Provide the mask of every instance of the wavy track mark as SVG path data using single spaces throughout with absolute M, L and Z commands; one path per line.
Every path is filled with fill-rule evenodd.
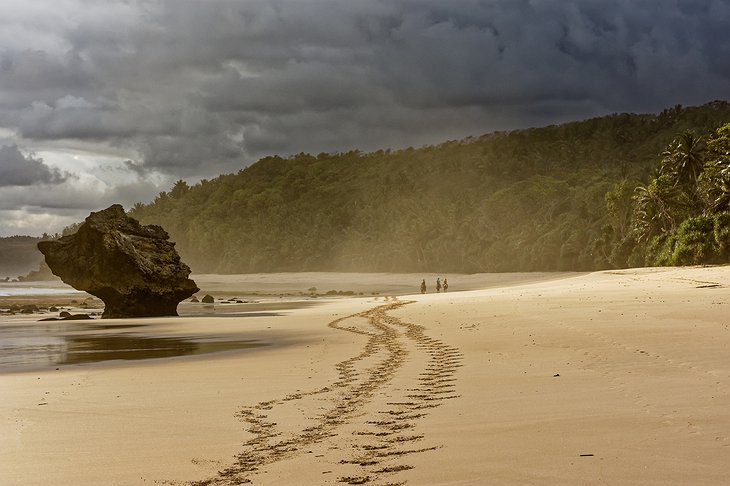
M 339 451 L 339 444 L 347 443 L 353 454 L 339 460 L 343 473 L 335 480 L 348 484 L 373 484 L 383 481 L 382 486 L 401 484 L 406 482 L 392 482 L 399 473 L 413 468 L 401 462 L 406 456 L 433 450 L 440 446 L 416 446 L 425 436 L 412 431 L 430 408 L 438 407 L 443 401 L 456 398 L 456 371 L 461 365 L 462 355 L 459 350 L 425 334 L 422 326 L 403 321 L 387 313 L 409 303 L 395 301 L 364 312 L 341 318 L 328 324 L 331 328 L 366 336 L 367 340 L 361 352 L 337 364 L 338 379 L 328 386 L 304 392 L 292 393 L 280 399 L 267 401 L 242 408 L 236 415 L 245 423 L 253 437 L 244 444 L 234 463 L 207 480 L 191 483 L 195 486 L 247 484 L 257 472 L 281 460 L 312 452 L 304 450 L 316 444 L 328 445 L 328 451 Z M 271 416 L 295 402 L 307 404 L 306 410 L 323 410 L 316 414 L 310 414 L 293 424 L 277 424 Z M 405 390 L 392 385 L 396 376 L 413 384 Z M 420 353 L 421 360 L 412 359 Z M 407 367 L 411 374 L 405 376 Z

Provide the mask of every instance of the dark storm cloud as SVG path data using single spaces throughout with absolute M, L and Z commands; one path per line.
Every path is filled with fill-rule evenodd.
M 69 0 L 57 9 L 19 6 L 0 26 L 8 34 L 0 38 L 0 126 L 18 133 L 26 142 L 71 139 L 102 142 L 137 153 L 134 167 L 193 177 L 232 170 L 266 153 L 360 149 L 416 145 L 498 129 L 536 125 L 621 111 L 656 111 L 675 104 L 696 104 L 730 96 L 730 4 L 724 0 L 647 2 L 594 0 L 389 1 L 345 2 L 330 0 L 299 0 L 86 2 Z
M 56 169 L 53 169 L 44 164 L 42 159 L 35 158 L 32 156 L 24 156 L 20 151 L 16 145 L 5 145 L 0 147 L 0 187 L 15 186 L 29 186 L 37 184 L 57 184 L 62 182 L 68 177 Z

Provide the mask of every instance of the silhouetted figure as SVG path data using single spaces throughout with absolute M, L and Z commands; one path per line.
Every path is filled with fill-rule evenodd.
M 437 278 L 436 283 L 436 289 L 437 293 L 440 293 L 441 287 L 442 287 L 441 284 L 440 278 Z
M 446 293 L 448 289 L 448 283 L 447 278 L 444 278 L 443 283 L 443 289 L 444 293 Z
M 426 292 L 426 283 L 424 278 L 420 286 L 420 290 L 422 294 L 425 294 Z

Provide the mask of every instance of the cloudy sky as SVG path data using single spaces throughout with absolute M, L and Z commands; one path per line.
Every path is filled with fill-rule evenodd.
M 497 130 L 536 126 L 617 112 L 656 112 L 674 104 L 693 105 L 730 97 L 730 3 L 726 0 L 271 0 L 0 0 L 0 235 L 51 233 L 117 201 L 128 207 L 138 201 L 147 202 L 179 178 L 192 182 L 239 169 L 265 155 L 418 146 Z

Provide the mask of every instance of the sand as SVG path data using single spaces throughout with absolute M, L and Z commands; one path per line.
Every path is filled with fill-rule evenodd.
M 310 484 L 400 484 L 423 485 L 542 484 L 727 484 L 730 480 L 730 322 L 728 315 L 730 267 L 696 267 L 673 269 L 642 269 L 592 273 L 531 282 L 529 275 L 487 289 L 457 292 L 322 300 L 319 305 L 248 318 L 207 316 L 150 320 L 156 334 L 242 333 L 272 344 L 251 350 L 189 357 L 0 374 L 0 484 L 18 485 L 167 484 Z M 450 276 L 451 289 L 459 288 L 458 279 Z M 234 281 L 219 287 L 235 291 Z

